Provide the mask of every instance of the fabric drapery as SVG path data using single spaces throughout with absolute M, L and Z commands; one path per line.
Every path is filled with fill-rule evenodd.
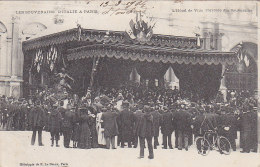
M 69 63 L 67 67 L 67 73 L 76 81 L 74 82 L 70 81 L 72 80 L 68 80 L 68 81 L 72 88 L 73 92 L 81 96 L 81 95 L 85 94 L 90 82 L 90 77 L 92 69 L 93 58 L 91 58 L 87 59 L 74 61 Z
M 166 72 L 169 67 L 169 64 L 164 63 L 160 62 L 158 63 L 154 62 L 150 62 L 144 61 L 143 62 L 137 61 L 135 66 L 136 66 L 137 71 L 140 76 L 144 79 L 154 80 L 155 79 L 160 79 L 164 76 Z
M 221 81 L 222 66 L 220 65 L 194 65 L 188 64 L 190 65 L 182 64 L 173 64 L 172 67 L 175 73 L 179 80 L 180 89 L 182 93 L 182 96 L 187 97 L 192 97 L 193 100 L 200 99 L 210 100 L 211 97 L 214 97 L 219 89 Z
M 134 62 L 132 61 L 121 59 L 111 58 L 103 57 L 105 58 L 101 58 L 97 69 L 97 73 L 95 81 L 99 86 L 114 87 L 114 86 L 117 87 L 129 80 L 129 77 L 132 70 L 134 66 Z

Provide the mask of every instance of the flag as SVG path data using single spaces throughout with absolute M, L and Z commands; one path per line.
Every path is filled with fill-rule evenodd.
M 245 54 L 244 62 L 245 60 L 246 67 L 250 66 L 249 65 L 249 60 Z
M 133 20 L 131 19 L 130 23 L 129 21 L 130 29 L 125 31 L 127 32 L 127 33 L 131 39 L 135 39 L 136 37 L 135 24 Z

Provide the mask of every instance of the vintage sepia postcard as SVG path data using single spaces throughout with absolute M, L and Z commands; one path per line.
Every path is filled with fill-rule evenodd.
M 85 0 L 83 1 L 0 1 L 0 167 L 173 167 L 260 167 L 260 145 L 259 92 L 258 59 L 259 1 L 214 1 L 152 0 Z

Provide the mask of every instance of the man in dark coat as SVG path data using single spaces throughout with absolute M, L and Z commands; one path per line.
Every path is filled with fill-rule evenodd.
M 73 148 L 77 148 L 78 147 L 78 143 L 80 135 L 80 131 L 79 120 L 79 112 L 77 108 L 71 112 L 73 112 L 73 119 L 72 117 L 73 122 L 72 126 L 73 126 L 72 134 L 72 138 L 71 138 L 73 142 Z
M 27 108 L 27 102 L 25 101 L 23 101 L 21 105 L 20 114 L 20 126 L 19 124 L 20 130 L 25 130 L 26 128 L 26 114 L 28 109 Z
M 236 152 L 236 145 L 235 140 L 237 137 L 237 121 L 235 116 L 232 112 L 232 108 L 227 106 L 225 107 L 221 107 L 221 113 L 219 117 L 218 118 L 218 129 L 219 135 L 221 135 L 227 138 L 230 142 L 231 146 L 234 152 L 235 150 Z
M 134 148 L 137 148 L 138 142 L 138 138 L 137 129 L 138 129 L 140 125 L 140 121 L 142 117 L 143 114 L 142 109 L 143 111 L 143 107 L 140 103 L 137 108 L 138 108 L 134 113 L 134 137 L 135 139 L 134 144 Z
M 162 114 L 161 121 L 161 131 L 163 135 L 163 142 L 164 146 L 163 149 L 167 149 L 167 143 L 169 147 L 171 149 L 173 149 L 172 145 L 171 136 L 174 129 L 173 128 L 173 124 L 172 120 L 173 120 L 172 114 L 168 108 L 166 109 L 164 109 L 164 113 Z M 167 141 L 168 139 L 168 143 Z
M 41 106 L 40 105 L 40 101 L 37 101 L 36 104 L 36 106 L 32 105 L 30 120 L 31 120 L 30 123 L 33 132 L 31 140 L 31 145 L 34 145 L 35 143 L 36 133 L 38 130 L 38 142 L 39 146 L 43 146 L 42 139 L 42 132 L 43 128 L 46 124 L 46 116 Z
M 62 117 L 62 130 L 64 138 L 64 143 L 63 143 L 65 148 L 69 148 L 71 138 L 72 134 L 73 122 L 73 118 L 74 114 L 72 110 L 76 109 L 75 108 L 71 108 L 69 107 L 65 112 Z
M 51 139 L 52 143 L 51 146 L 55 145 L 54 144 L 54 139 L 56 142 L 56 147 L 60 147 L 59 146 L 58 142 L 60 138 L 61 126 L 62 117 L 60 112 L 59 111 L 58 106 L 59 105 L 55 104 L 54 103 L 53 108 L 49 108 L 50 111 L 51 109 L 50 115 L 49 113 L 47 128 L 51 135 Z
M 106 111 L 102 115 L 101 120 L 103 120 L 104 134 L 104 136 L 106 140 L 106 148 L 109 149 L 110 149 L 110 142 L 112 146 L 112 149 L 116 149 L 115 146 L 115 136 L 119 135 L 118 134 L 118 128 L 116 119 L 118 116 L 118 114 L 112 106 L 109 105 Z
M 178 148 L 180 151 L 184 147 L 187 152 L 188 150 L 188 143 L 189 135 L 191 131 L 191 120 L 192 116 L 191 115 L 184 106 L 184 104 L 182 104 L 181 107 L 182 108 L 178 111 L 176 121 L 177 119 L 177 124 L 178 142 Z M 184 140 L 184 144 L 183 142 Z
M 254 152 L 255 151 L 257 150 L 257 141 L 255 138 L 256 138 L 256 129 L 257 123 L 256 119 L 257 117 L 257 113 L 258 112 L 254 111 L 254 105 L 249 99 L 245 99 L 245 101 L 243 104 L 242 109 L 243 113 L 241 115 L 241 146 L 240 146 L 243 150 L 242 149 L 241 153 L 249 153 L 252 148 Z
M 148 159 L 153 159 L 154 157 L 152 141 L 152 139 L 154 135 L 154 130 L 153 117 L 150 112 L 149 106 L 144 106 L 144 110 L 145 114 L 143 114 L 142 119 L 141 117 L 139 125 L 137 129 L 137 133 L 139 137 L 140 143 L 140 157 L 138 158 L 144 158 L 144 153 L 145 139 L 146 139 L 148 147 L 149 153 Z
M 133 135 L 134 118 L 133 112 L 130 111 L 129 106 L 129 102 L 125 101 L 123 101 L 122 106 L 123 109 L 120 114 L 119 117 L 121 124 L 122 140 L 121 145 L 122 149 L 124 147 L 124 143 L 127 142 L 128 144 L 128 148 L 132 148 L 131 143 Z
M 154 129 L 154 149 L 157 149 L 157 146 L 159 146 L 158 137 L 159 137 L 159 133 L 160 125 L 161 115 L 158 110 L 159 109 L 150 109 L 154 111 L 151 112 L 152 117 L 153 115 Z

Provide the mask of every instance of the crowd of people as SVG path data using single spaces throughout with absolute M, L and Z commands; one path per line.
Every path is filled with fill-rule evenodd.
M 187 152 L 197 136 L 201 136 L 208 130 L 217 130 L 219 134 L 226 137 L 230 141 L 233 151 L 236 151 L 238 132 L 240 130 L 240 146 L 242 153 L 257 152 L 257 99 L 247 94 L 243 98 L 236 96 L 236 92 L 231 92 L 227 102 L 221 100 L 217 100 L 220 94 L 215 99 L 210 102 L 205 102 L 201 100 L 191 102 L 189 99 L 182 97 L 180 92 L 176 89 L 170 91 L 166 90 L 154 90 L 124 87 L 119 89 L 100 88 L 96 93 L 88 91 L 85 97 L 80 98 L 76 95 L 71 95 L 65 91 L 61 97 L 57 98 L 54 93 L 47 91 L 38 92 L 37 96 L 26 99 L 18 99 L 2 96 L 0 102 L 0 119 L 1 127 L 5 130 L 29 130 L 33 131 L 31 140 L 31 144 L 35 145 L 36 133 L 38 133 L 38 145 L 43 147 L 42 138 L 42 130 L 50 132 L 51 146 L 59 147 L 60 136 L 63 135 L 63 145 L 67 148 L 77 148 L 86 149 L 97 148 L 116 149 L 116 144 L 121 147 L 136 148 L 140 142 L 140 158 L 144 157 L 145 140 L 147 141 L 147 145 L 149 152 L 148 158 L 153 159 L 154 155 L 153 150 L 160 146 L 158 136 L 162 133 L 162 149 L 185 149 Z M 172 135 L 175 134 L 175 144 L 172 143 Z

